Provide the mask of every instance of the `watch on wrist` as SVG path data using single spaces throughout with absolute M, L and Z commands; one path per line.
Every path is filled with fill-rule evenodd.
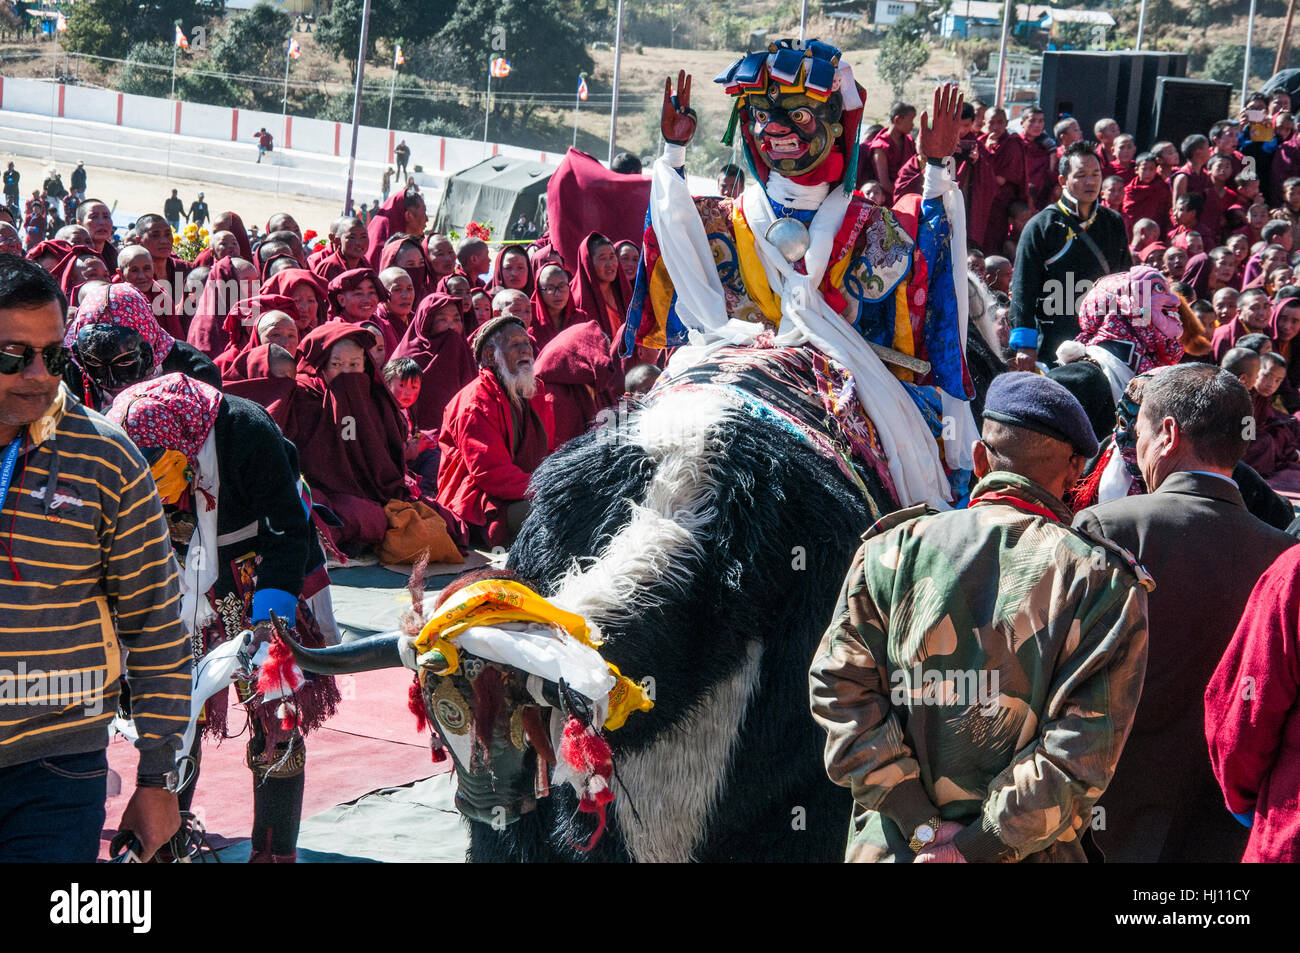
M 178 788 L 178 771 L 174 770 L 158 774 L 143 774 L 137 775 L 136 784 L 137 788 L 150 788 L 166 790 L 171 793 L 176 793 Z
M 937 815 L 916 827 L 909 842 L 909 846 L 914 854 L 919 852 L 934 841 L 942 821 L 941 817 Z

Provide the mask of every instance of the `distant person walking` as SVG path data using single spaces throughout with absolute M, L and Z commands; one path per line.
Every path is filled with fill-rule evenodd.
M 204 193 L 200 191 L 196 200 L 191 203 L 188 215 L 189 221 L 200 228 L 211 218 L 209 207 L 204 200 Z
M 20 188 L 20 173 L 16 170 L 12 161 L 10 161 L 3 176 L 3 190 L 6 204 L 17 207 L 21 193 Z
M 174 232 L 179 231 L 181 218 L 185 213 L 185 207 L 182 199 L 178 198 L 178 190 L 173 189 L 170 197 L 165 201 L 163 209 L 163 216 Z
M 70 186 L 73 191 L 81 192 L 84 196 L 86 189 L 86 172 L 83 161 L 79 161 L 76 167 L 70 177 Z
M 254 137 L 258 142 L 258 155 L 257 162 L 260 163 L 264 154 L 271 152 L 273 149 L 273 137 L 263 126 Z
M 389 166 L 382 175 L 381 186 L 381 190 L 383 198 L 386 202 L 390 191 L 394 170 Z
M 397 169 L 397 174 L 399 178 L 407 174 L 407 169 L 411 151 L 404 139 L 399 143 L 394 150 L 394 157 L 396 161 Z

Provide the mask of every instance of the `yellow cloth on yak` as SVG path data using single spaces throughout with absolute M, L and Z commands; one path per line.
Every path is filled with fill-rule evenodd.
M 459 668 L 459 653 L 453 643 L 459 634 L 474 626 L 491 626 L 507 622 L 521 622 L 549 625 L 597 652 L 601 642 L 593 636 L 585 620 L 580 616 L 560 609 L 523 584 L 512 580 L 489 579 L 471 584 L 453 595 L 423 627 L 413 646 L 418 657 L 436 650 L 447 659 L 448 669 L 437 674 L 450 676 Z M 621 727 L 633 710 L 647 711 L 654 706 L 643 686 L 622 675 L 615 665 L 605 662 L 616 681 L 609 693 L 609 711 L 604 726 L 611 730 Z

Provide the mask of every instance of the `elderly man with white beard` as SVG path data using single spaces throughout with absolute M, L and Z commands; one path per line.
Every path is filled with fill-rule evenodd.
M 472 345 L 480 371 L 477 377 L 456 394 L 445 408 L 439 438 L 441 457 L 438 475 L 438 502 L 464 521 L 478 539 L 489 547 L 510 545 L 529 511 L 528 487 L 531 474 L 554 448 L 554 418 L 551 398 L 533 372 L 534 352 L 523 321 L 508 314 L 492 318 L 477 332 Z

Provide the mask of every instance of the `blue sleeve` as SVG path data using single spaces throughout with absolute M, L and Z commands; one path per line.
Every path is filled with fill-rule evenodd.
M 1253 828 L 1254 814 L 1253 812 L 1249 813 L 1244 813 L 1240 814 L 1234 813 L 1232 815 L 1238 822 L 1248 829 Z
M 955 398 L 968 399 L 972 396 L 966 390 L 964 357 L 961 338 L 956 286 L 952 264 L 951 229 L 942 198 L 925 199 L 921 204 L 917 244 L 927 263 L 928 279 L 924 341 L 934 384 Z
M 271 612 L 290 626 L 295 623 L 298 599 L 293 595 L 283 590 L 270 588 L 258 590 L 254 595 L 250 619 L 253 624 L 269 621 Z
M 1009 345 L 1016 349 L 1027 348 L 1037 350 L 1039 343 L 1039 331 L 1033 327 L 1016 327 L 1011 330 L 1009 338 Z

